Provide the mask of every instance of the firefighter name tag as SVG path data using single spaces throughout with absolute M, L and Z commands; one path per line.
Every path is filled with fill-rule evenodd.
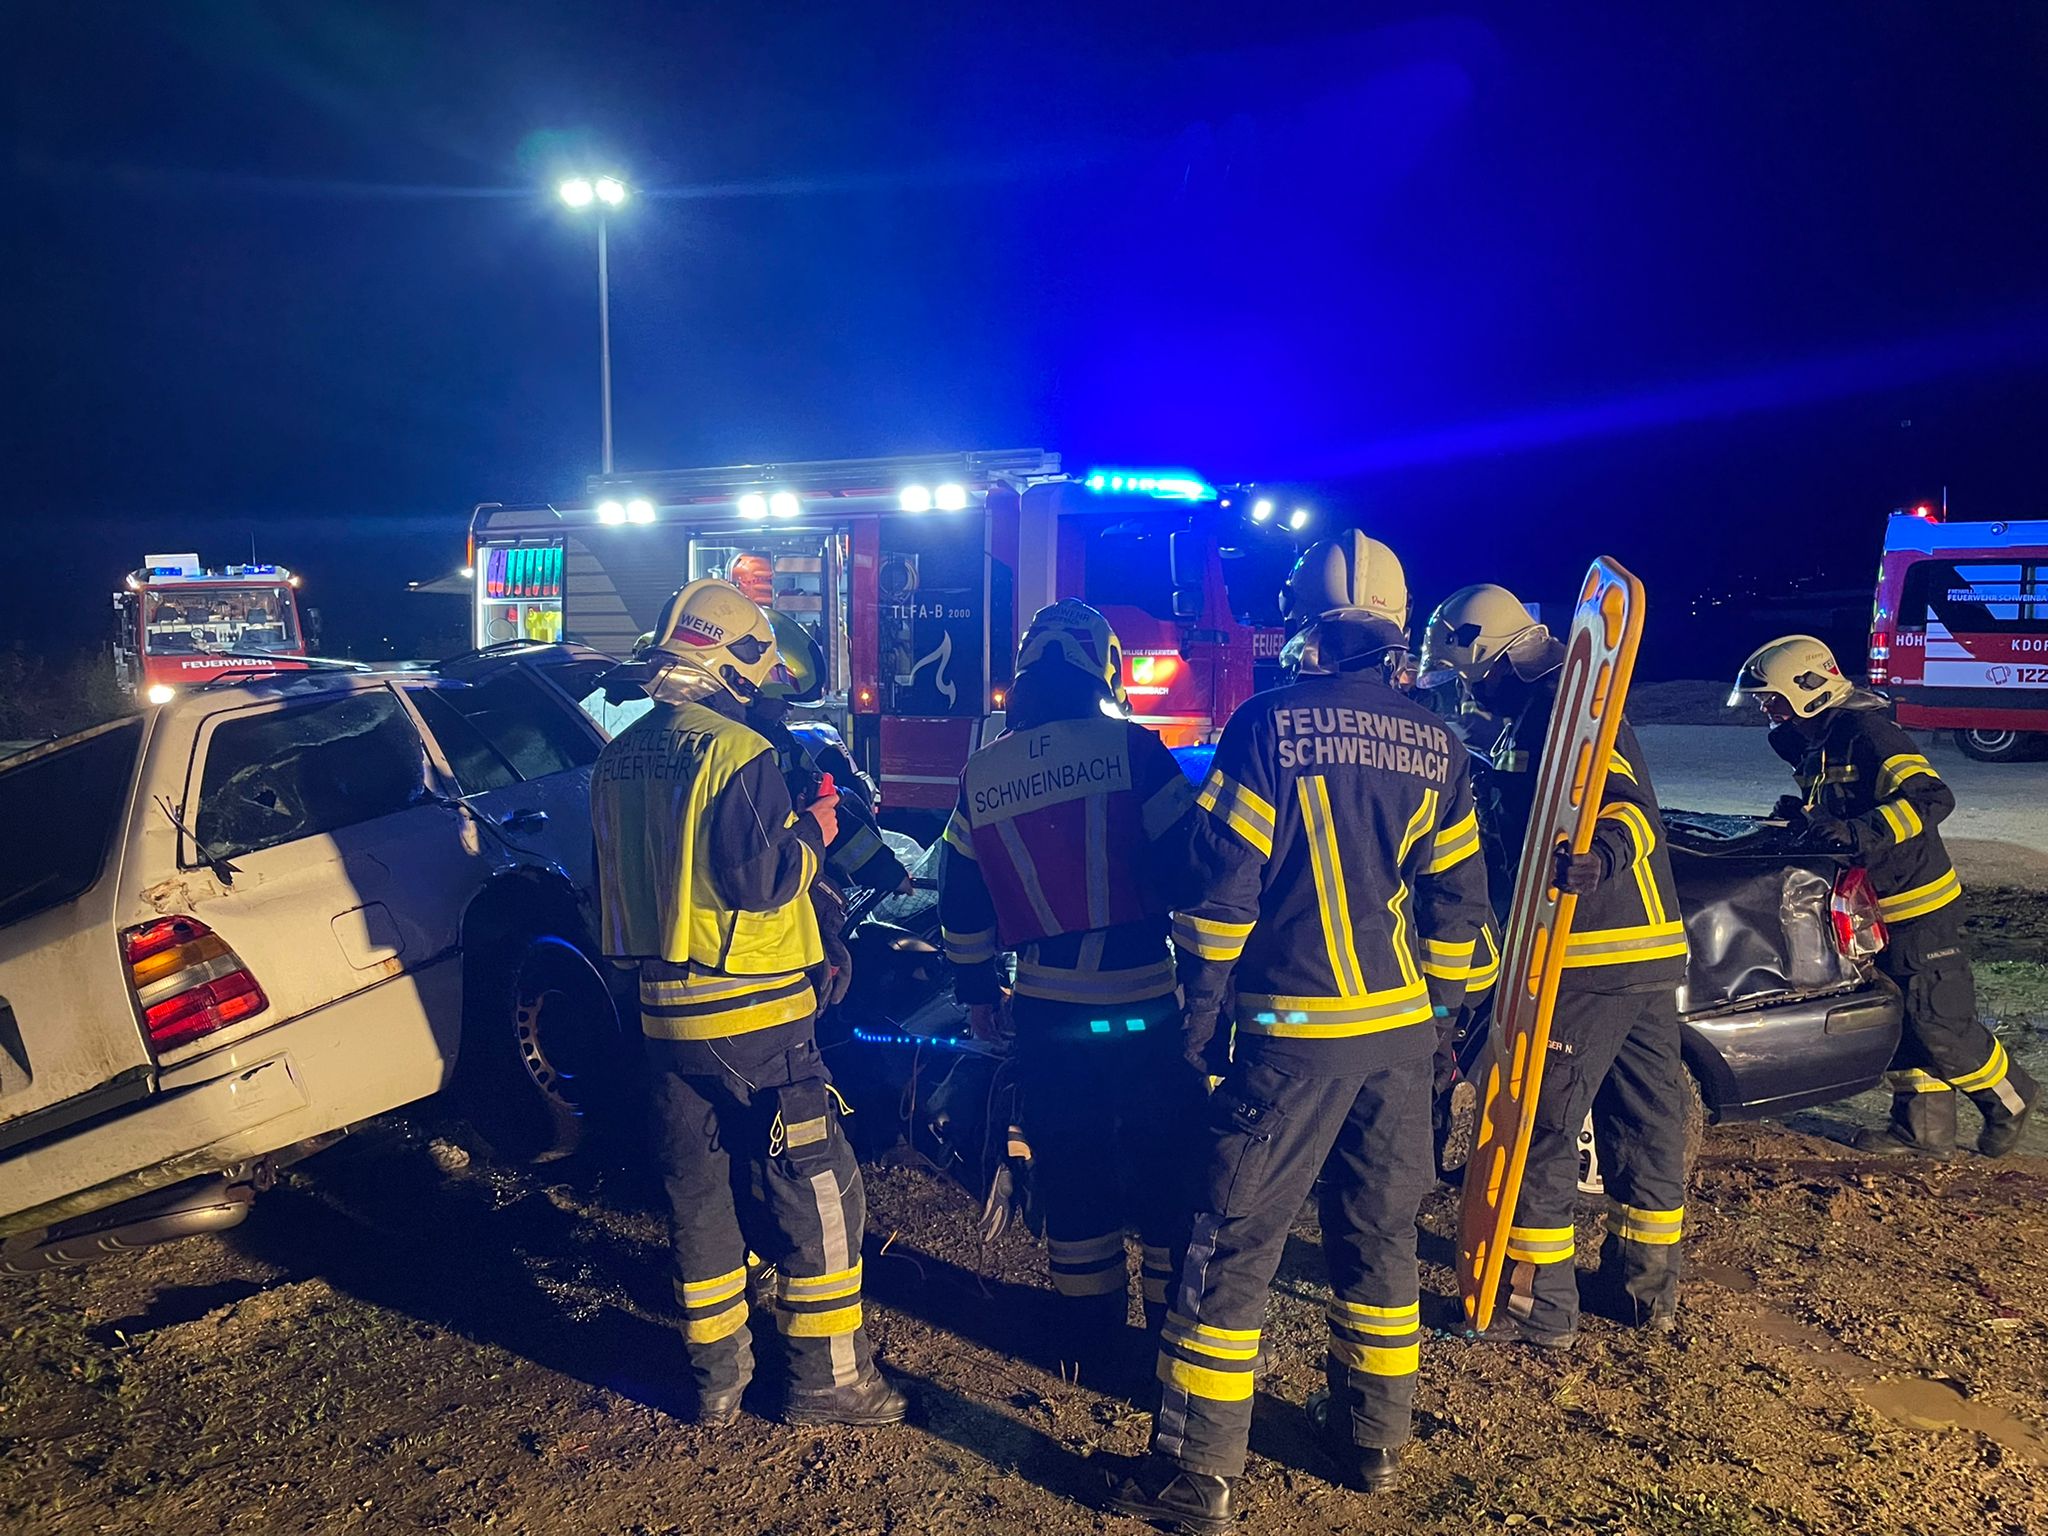
M 1060 722 L 1004 737 L 970 761 L 966 789 L 969 823 L 977 828 L 1087 797 L 1132 789 L 1128 731 L 1121 721 Z
M 1485 1077 L 1481 1084 L 1475 1146 L 1467 1164 L 1462 1195 L 1457 1271 L 1467 1325 L 1482 1331 L 1491 1322 L 1531 1136 L 1561 970 L 1578 898 L 1551 888 L 1555 848 L 1563 841 L 1579 854 L 1590 848 L 1644 621 L 1645 599 L 1642 582 L 1606 556 L 1589 570 L 1570 631 L 1506 929 Z

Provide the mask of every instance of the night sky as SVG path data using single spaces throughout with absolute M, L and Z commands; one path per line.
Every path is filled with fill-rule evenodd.
M 0 642 L 69 649 L 101 637 L 108 593 L 146 551 L 197 548 L 212 564 L 259 554 L 302 569 L 333 649 L 409 648 L 434 620 L 402 586 L 457 565 L 472 502 L 575 496 L 597 457 L 594 237 L 550 192 L 565 171 L 618 169 L 641 194 L 612 226 L 616 434 L 621 468 L 1038 444 L 1086 462 L 1186 461 L 1217 478 L 1294 479 L 1398 548 L 1424 604 L 1468 579 L 1560 596 L 1594 552 L 1627 559 L 1673 616 L 1701 588 L 1824 571 L 1854 586 L 1873 573 L 1885 510 L 1948 486 L 1958 516 L 2041 516 L 2048 370 L 2048 7 L 1914 4 L 1563 7 L 740 5 L 72 3 L 9 10 L 5 222 L 9 582 Z M 1663 670 L 1698 642 L 1672 621 Z M 1756 635 L 1699 652 L 1714 671 Z

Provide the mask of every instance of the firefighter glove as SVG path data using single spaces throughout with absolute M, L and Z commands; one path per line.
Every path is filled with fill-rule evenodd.
M 1845 821 L 1827 817 L 1809 817 L 1797 841 L 1797 846 L 1805 850 L 1824 853 L 1855 854 L 1860 852 L 1855 826 Z
M 1555 890 L 1581 897 L 1593 894 L 1608 874 L 1606 859 L 1597 848 L 1582 854 L 1573 854 L 1568 845 L 1560 844 L 1556 851 L 1552 885 Z
M 1772 810 L 1770 819 L 1784 821 L 1794 828 L 1800 828 L 1806 823 L 1809 814 L 1807 804 L 1801 797 L 1789 794 L 1779 797 Z

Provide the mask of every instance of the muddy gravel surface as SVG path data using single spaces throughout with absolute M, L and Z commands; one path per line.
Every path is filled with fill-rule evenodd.
M 913 1423 L 888 1431 L 794 1431 L 753 1415 L 723 1433 L 689 1427 L 652 1188 L 625 1162 L 512 1173 L 451 1155 L 451 1128 L 425 1115 L 376 1124 L 293 1171 L 237 1231 L 138 1253 L 82 1272 L 0 1281 L 0 1532 L 21 1533 L 506 1531 L 524 1533 L 1143 1532 L 1094 1503 L 1105 1469 L 1144 1446 L 1144 1391 L 1062 1370 L 1039 1246 L 1020 1231 L 983 1246 L 966 1192 L 917 1165 L 870 1167 L 869 1320 L 882 1355 L 913 1395 Z M 1777 1127 L 1714 1129 L 1690 1199 L 1692 1281 L 1675 1335 L 1654 1338 L 1592 1319 L 1576 1353 L 1560 1360 L 1457 1338 L 1450 1193 L 1425 1212 L 1425 1342 L 1417 1436 L 1400 1490 L 1368 1500 L 1330 1482 L 1301 1406 L 1320 1378 L 1324 1284 L 1313 1222 L 1305 1216 L 1276 1283 L 1246 1502 L 1251 1529 L 1278 1532 L 1577 1530 L 1702 1535 L 1756 1531 L 2024 1533 L 2048 1530 L 2048 1168 L 2038 1157 L 1904 1169 L 1855 1157 L 1837 1142 Z M 1597 1211 L 1587 1209 L 1580 1254 L 1597 1252 Z

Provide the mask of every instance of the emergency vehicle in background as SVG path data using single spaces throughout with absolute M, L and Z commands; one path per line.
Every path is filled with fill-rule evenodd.
M 293 660 L 309 654 L 297 599 L 298 577 L 282 566 L 267 564 L 230 565 L 216 572 L 203 569 L 195 553 L 147 555 L 144 566 L 128 575 L 112 599 L 115 614 L 114 661 L 120 685 L 151 703 L 168 702 L 173 690 L 260 665 L 271 670 L 303 670 Z
M 796 713 L 835 725 L 893 813 L 950 811 L 968 753 L 999 729 L 1020 630 L 1038 608 L 1063 596 L 1081 597 L 1105 613 L 1125 645 L 1125 682 L 1137 716 L 1176 746 L 1211 740 L 1276 662 L 1284 632 L 1276 603 L 1306 512 L 1281 525 L 1271 503 L 1178 469 L 1099 470 L 1071 477 L 1052 452 L 1020 450 L 647 472 L 592 478 L 584 507 L 478 505 L 471 520 L 470 565 L 477 645 L 562 639 L 625 657 L 670 593 L 691 579 L 724 575 L 765 603 L 789 651 L 812 647 L 818 695 Z M 614 730 L 600 698 L 586 705 Z
M 1889 517 L 1868 649 L 1870 681 L 1895 699 L 1897 723 L 1909 729 L 1949 729 L 1963 752 L 1982 761 L 2007 762 L 2038 756 L 2048 745 L 2048 521 L 1944 522 L 1932 506 L 1922 505 Z

